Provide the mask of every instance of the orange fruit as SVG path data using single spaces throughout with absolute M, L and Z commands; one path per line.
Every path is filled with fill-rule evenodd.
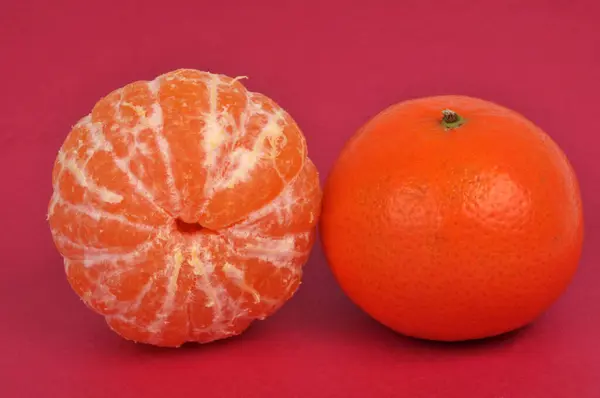
M 79 121 L 68 134 L 58 154 L 52 175 L 53 193 L 49 204 L 48 217 L 54 242 L 64 261 L 67 278 L 73 289 L 90 308 L 104 316 L 112 329 L 126 339 L 161 346 L 178 346 L 188 341 L 203 343 L 242 333 L 254 320 L 266 318 L 282 306 L 298 290 L 304 265 L 313 245 L 321 198 L 317 169 L 308 157 L 305 138 L 292 117 L 272 100 L 261 94 L 248 91 L 237 78 L 190 69 L 180 69 L 162 75 L 151 81 L 138 81 L 114 91 L 96 103 L 90 114 Z
M 461 96 L 437 96 L 401 102 L 386 109 L 367 122 L 345 145 L 325 184 L 320 226 L 324 250 L 333 274 L 350 299 L 376 320 L 401 334 L 430 340 L 453 341 L 488 337 L 517 329 L 533 321 L 559 297 L 569 284 L 576 270 L 583 242 L 582 204 L 576 176 L 564 153 L 548 135 L 518 113 L 484 100 Z

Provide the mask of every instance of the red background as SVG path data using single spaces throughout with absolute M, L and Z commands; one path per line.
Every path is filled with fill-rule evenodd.
M 596 191 L 600 176 L 600 74 L 600 4 L 595 1 L 399 1 L 387 3 L 371 0 L 357 6 L 343 1 L 316 2 L 186 1 L 27 1 L 5 0 L 0 7 L 1 88 L 0 103 L 0 208 L 2 257 L 0 271 L 0 396 L 5 397 L 392 397 L 562 398 L 600 397 L 600 267 L 600 192 Z M 251 78 L 244 84 L 275 99 L 293 115 L 306 134 L 310 152 L 324 179 L 345 140 L 365 121 L 390 103 L 416 96 L 451 93 L 472 95 L 494 100 L 523 113 L 549 133 L 569 156 L 581 180 L 586 218 L 586 242 L 579 271 L 570 289 L 538 322 L 518 333 L 484 342 L 449 345 L 419 342 L 398 336 L 372 321 L 349 302 L 334 283 L 318 243 L 313 252 L 301 290 L 276 316 L 257 324 L 241 337 L 201 347 L 163 350 L 128 343 L 110 332 L 100 317 L 87 310 L 67 285 L 61 260 L 53 247 L 45 215 L 51 192 L 51 165 L 70 126 L 89 111 L 96 100 L 118 86 L 184 66 Z

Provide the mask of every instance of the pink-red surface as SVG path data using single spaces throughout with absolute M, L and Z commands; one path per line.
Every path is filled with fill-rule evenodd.
M 329 397 L 369 397 L 600 398 L 600 267 L 600 162 L 599 114 L 600 70 L 600 5 L 594 1 L 369 1 L 365 2 L 203 1 L 7 1 L 0 4 L 0 34 L 2 90 L 0 97 L 0 209 L 2 253 L 0 271 L 0 396 L 5 397 Z M 102 318 L 88 311 L 67 285 L 61 260 L 53 246 L 44 213 L 51 193 L 51 167 L 57 151 L 71 125 L 90 110 L 97 98 L 133 80 L 146 79 L 182 66 L 248 77 L 248 88 L 270 95 L 293 115 L 307 136 L 310 155 L 325 178 L 342 145 L 363 122 L 387 105 L 411 97 L 451 93 L 480 96 L 520 111 L 548 132 L 565 149 L 581 181 L 586 219 L 586 241 L 579 271 L 567 293 L 535 324 L 517 333 L 487 341 L 452 345 L 421 342 L 395 335 L 363 314 L 341 293 L 328 270 L 319 244 L 315 247 L 300 292 L 275 316 L 254 326 L 241 337 L 214 344 L 164 350 L 128 343 L 109 331 Z

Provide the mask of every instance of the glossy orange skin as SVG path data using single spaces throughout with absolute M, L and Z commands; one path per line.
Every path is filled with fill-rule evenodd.
M 411 100 L 391 106 L 364 125 L 344 147 L 326 182 L 320 227 L 323 247 L 333 274 L 350 299 L 379 322 L 402 334 L 425 339 L 452 341 L 484 338 L 517 329 L 533 321 L 565 291 L 576 271 L 583 241 L 583 212 L 577 178 L 564 153 L 542 130 L 516 112 L 483 100 L 459 96 L 442 96 Z M 460 128 L 447 130 L 441 125 L 442 111 L 448 107 L 467 120 Z

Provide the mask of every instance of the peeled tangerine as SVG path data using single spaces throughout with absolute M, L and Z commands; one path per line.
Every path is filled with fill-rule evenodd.
M 75 125 L 59 151 L 53 172 L 53 194 L 49 203 L 48 216 L 54 242 L 64 261 L 67 278 L 73 289 L 91 309 L 104 316 L 111 329 L 126 339 L 161 346 L 178 346 L 189 341 L 204 343 L 240 334 L 256 319 L 264 319 L 281 307 L 298 290 L 303 269 L 313 245 L 320 206 L 321 192 L 317 170 L 308 157 L 304 136 L 290 115 L 265 95 L 248 91 L 238 79 L 196 70 L 182 69 L 161 75 L 152 81 L 137 81 L 113 92 L 96 104 L 91 112 Z

